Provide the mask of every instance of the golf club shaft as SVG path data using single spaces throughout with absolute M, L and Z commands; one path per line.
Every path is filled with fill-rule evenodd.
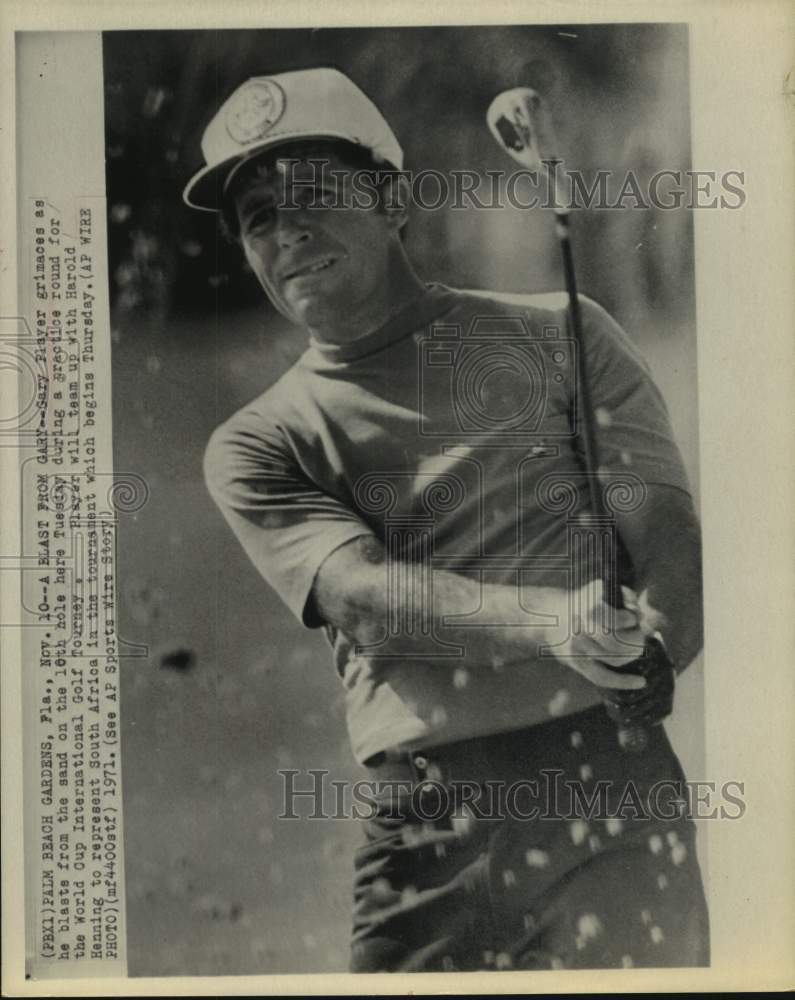
M 570 331 L 575 344 L 577 379 L 574 410 L 575 428 L 582 445 L 591 514 L 598 518 L 608 515 L 599 478 L 600 465 L 596 426 L 596 415 L 592 396 L 567 212 L 557 197 L 555 166 L 561 162 L 555 154 L 555 141 L 539 95 L 528 88 L 516 88 L 495 97 L 487 113 L 489 127 L 501 148 L 523 166 L 533 169 L 543 164 L 555 193 L 556 234 L 560 245 L 567 294 Z M 645 642 L 643 654 L 621 669 L 642 674 L 647 680 L 648 690 L 628 696 L 626 692 L 604 692 L 608 710 L 619 724 L 619 739 L 626 749 L 640 751 L 648 744 L 648 737 L 643 725 L 634 722 L 624 723 L 622 719 L 634 698 L 636 710 L 644 701 L 642 693 L 651 701 L 651 709 L 644 705 L 650 715 L 646 721 L 659 722 L 671 711 L 673 691 L 673 669 L 661 641 L 650 636 Z M 616 610 L 625 606 L 615 570 L 615 552 L 608 550 L 607 556 L 602 558 L 599 570 L 603 581 L 605 602 Z

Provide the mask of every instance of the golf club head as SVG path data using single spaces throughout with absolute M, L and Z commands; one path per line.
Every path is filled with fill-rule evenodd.
M 530 88 L 521 87 L 505 91 L 496 96 L 490 105 L 486 115 L 489 128 L 500 147 L 519 163 L 532 170 L 539 168 L 544 160 L 555 159 L 554 145 L 540 95 Z

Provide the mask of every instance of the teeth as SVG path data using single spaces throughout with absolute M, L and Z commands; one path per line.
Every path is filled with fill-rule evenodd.
M 293 274 L 292 277 L 300 276 L 306 274 L 315 273 L 326 268 L 331 265 L 332 261 L 329 259 L 306 268 L 304 268 Z

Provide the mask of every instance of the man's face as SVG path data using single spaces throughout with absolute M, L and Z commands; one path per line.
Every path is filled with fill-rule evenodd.
M 240 183 L 234 193 L 242 245 L 248 261 L 274 306 L 294 322 L 316 331 L 334 334 L 335 329 L 345 326 L 345 317 L 366 310 L 368 302 L 376 302 L 388 278 L 400 224 L 396 216 L 378 207 L 356 206 L 351 185 L 355 170 L 332 151 L 322 156 L 327 162 L 321 169 L 318 153 L 311 155 L 315 162 L 285 163 L 298 157 L 298 153 L 279 152 L 281 158 Z

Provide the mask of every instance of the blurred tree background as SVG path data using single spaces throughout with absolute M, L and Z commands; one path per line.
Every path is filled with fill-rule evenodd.
M 303 350 L 303 336 L 270 307 L 236 247 L 220 238 L 215 215 L 190 210 L 181 202 L 184 183 L 201 164 L 200 141 L 204 126 L 230 92 L 248 77 L 319 65 L 335 65 L 357 82 L 381 109 L 403 145 L 409 170 L 510 170 L 511 162 L 496 147 L 485 125 L 485 110 L 499 90 L 533 85 L 547 100 L 566 167 L 592 179 L 598 169 L 620 179 L 632 169 L 644 185 L 655 171 L 690 168 L 687 28 L 682 25 L 629 24 L 583 26 L 112 32 L 104 34 L 109 264 L 112 296 L 115 468 L 145 476 L 152 494 L 146 507 L 123 523 L 118 546 L 121 636 L 142 654 L 124 660 L 122 697 L 129 958 L 131 975 L 208 974 L 344 971 L 347 960 L 351 855 L 360 835 L 352 821 L 276 821 L 281 791 L 279 767 L 329 768 L 332 780 L 360 776 L 345 739 L 342 694 L 323 638 L 300 627 L 253 570 L 206 494 L 201 475 L 203 448 L 214 426 L 273 382 Z M 626 208 L 574 213 L 575 255 L 581 289 L 612 311 L 644 351 L 665 394 L 695 490 L 698 473 L 692 212 Z M 541 210 L 413 210 L 406 245 L 422 276 L 460 287 L 542 292 L 562 286 L 551 218 Z M 703 712 L 698 671 L 690 671 L 680 691 L 674 738 L 686 767 L 701 777 Z

